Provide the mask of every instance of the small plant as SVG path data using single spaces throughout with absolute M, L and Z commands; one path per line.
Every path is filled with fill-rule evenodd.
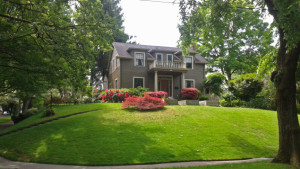
M 74 99 L 73 103 L 75 104 L 73 105 L 76 105 L 80 103 L 81 102 L 77 99 Z
M 152 97 L 148 95 L 143 96 L 145 97 L 138 97 L 134 96 L 126 98 L 122 105 L 122 108 L 132 108 L 144 111 L 147 110 L 155 110 L 164 107 L 166 104 L 166 102 L 160 98 Z
M 44 117 L 54 116 L 55 115 L 55 111 L 52 109 L 47 109 L 44 114 Z
M 193 88 L 185 88 L 181 90 L 181 95 L 182 99 L 191 100 L 197 100 L 199 91 L 197 90 L 199 89 Z

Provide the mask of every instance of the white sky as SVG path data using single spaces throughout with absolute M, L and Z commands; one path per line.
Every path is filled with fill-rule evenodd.
M 180 22 L 179 15 L 179 5 L 170 3 L 149 2 L 140 0 L 121 0 L 120 4 L 123 10 L 123 15 L 125 31 L 128 35 L 137 36 L 132 39 L 138 43 L 138 44 L 149 45 L 165 46 L 176 47 L 179 39 L 180 34 L 177 26 Z M 264 20 L 270 23 L 273 19 L 269 14 Z M 172 2 L 175 0 L 159 0 L 166 2 Z
M 180 35 L 177 26 L 179 22 L 179 8 L 178 4 L 162 3 L 149 2 L 137 0 L 121 0 L 121 5 L 123 12 L 125 32 L 130 35 L 137 36 L 133 40 L 140 44 L 147 45 L 168 46 L 172 47 L 176 47 Z M 164 0 L 162 1 L 172 2 L 172 0 Z

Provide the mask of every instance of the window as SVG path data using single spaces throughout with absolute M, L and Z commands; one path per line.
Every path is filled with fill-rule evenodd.
M 115 79 L 115 89 L 118 89 L 118 81 L 119 80 Z
M 186 68 L 191 69 L 193 68 L 192 61 L 193 63 L 193 58 L 191 57 L 185 57 L 184 62 L 185 60 Z
M 135 53 L 135 66 L 145 66 L 145 54 L 143 53 Z
M 185 88 L 195 88 L 195 80 L 191 79 L 186 79 L 185 82 Z
M 173 55 L 172 54 L 168 54 L 167 57 L 168 63 L 172 63 L 173 61 Z
M 161 65 L 163 61 L 163 55 L 161 54 L 156 54 L 156 58 L 158 65 Z
M 144 87 L 144 77 L 133 77 L 133 88 L 137 88 L 139 86 Z

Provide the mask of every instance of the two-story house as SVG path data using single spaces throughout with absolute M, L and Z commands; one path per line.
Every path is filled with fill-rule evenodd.
M 191 48 L 189 56 L 183 56 L 181 50 L 177 48 L 171 47 L 153 46 L 122 43 L 114 42 L 113 45 L 114 49 L 109 60 L 109 69 L 108 84 L 109 88 L 113 88 L 117 89 L 124 88 L 135 88 L 139 86 L 147 88 L 151 91 L 167 91 L 170 97 L 177 98 L 179 95 L 182 88 L 197 88 L 203 91 L 203 86 L 202 82 L 205 77 L 205 66 L 208 62 L 193 50 Z

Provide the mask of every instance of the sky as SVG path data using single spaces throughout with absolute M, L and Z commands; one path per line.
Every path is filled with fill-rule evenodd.
M 180 22 L 179 17 L 179 8 L 178 4 L 166 3 L 150 2 L 138 0 L 121 0 L 120 4 L 123 10 L 123 15 L 124 21 L 123 25 L 125 28 L 125 32 L 129 35 L 136 36 L 133 40 L 140 44 L 146 45 L 165 46 L 176 47 L 180 35 L 177 26 Z M 172 0 L 164 0 L 162 1 L 172 2 Z

